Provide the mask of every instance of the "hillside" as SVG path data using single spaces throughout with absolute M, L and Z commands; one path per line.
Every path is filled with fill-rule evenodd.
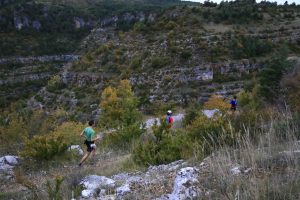
M 133 85 L 135 91 L 145 112 L 151 112 L 152 108 L 161 102 L 183 106 L 192 101 L 204 102 L 213 93 L 221 94 L 227 96 L 237 93 L 249 83 L 266 64 L 274 52 L 284 47 L 289 55 L 297 55 L 299 51 L 299 28 L 298 7 L 294 6 L 283 7 L 279 6 L 275 8 L 271 5 L 244 3 L 231 3 L 219 7 L 191 6 L 179 6 L 170 8 L 159 14 L 151 14 L 140 17 L 130 30 L 126 31 L 119 30 L 116 22 L 110 26 L 93 29 L 80 45 L 81 59 L 75 62 L 66 70 L 60 74 L 61 80 L 57 83 L 58 87 L 54 92 L 44 89 L 38 94 L 39 102 L 51 108 L 56 99 L 70 92 L 74 94 L 74 98 L 65 100 L 79 103 L 74 113 L 81 114 L 83 110 L 93 113 L 89 105 L 98 104 L 98 95 L 106 86 L 117 83 L 119 79 L 129 79 Z M 65 102 L 65 109 L 70 110 L 69 104 Z M 107 21 L 114 21 L 113 17 Z M 129 18 L 135 16 L 128 14 Z M 89 90 L 89 95 L 85 94 Z M 226 13 L 230 10 L 231 14 Z
M 115 28 L 123 30 L 129 29 L 139 16 L 149 15 L 150 11 L 154 13 L 158 12 L 165 7 L 181 3 L 174 1 L 132 1 L 130 2 L 118 1 L 34 1 L 10 0 L 12 1 L 3 1 L 0 10 L 0 63 L 1 69 L 0 76 L 1 78 L 0 85 L 2 93 L 0 100 L 0 106 L 4 107 L 17 100 L 28 98 L 47 84 L 47 82 L 51 76 L 61 71 L 61 66 L 67 62 L 75 59 L 66 59 L 58 57 L 75 57 L 80 54 L 79 44 L 89 33 L 91 29 L 101 26 L 102 27 L 109 26 L 113 23 L 117 23 Z M 119 19 L 110 21 L 113 16 L 119 16 Z M 56 59 L 48 59 L 47 56 L 56 57 Z M 11 88 L 15 88 L 18 92 L 15 91 Z M 34 67 L 33 71 L 30 70 Z
M 170 0 L 63 0 L 5 0 L 0 3 L 0 199 L 49 199 L 54 200 L 75 199 L 104 200 L 145 199 L 168 200 L 209 199 L 289 199 L 299 199 L 300 171 L 299 163 L 300 142 L 300 103 L 300 7 L 294 4 L 279 5 L 268 2 L 255 3 L 251 0 L 215 3 L 207 1 L 203 4 Z M 89 137 L 97 145 L 92 147 Z M 83 155 L 89 156 L 85 162 Z

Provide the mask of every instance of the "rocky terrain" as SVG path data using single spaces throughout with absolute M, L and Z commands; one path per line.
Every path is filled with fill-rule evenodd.
M 168 200 L 205 199 L 299 199 L 300 172 L 299 167 L 299 116 L 297 112 L 299 95 L 300 9 L 294 4 L 278 5 L 268 2 L 257 3 L 250 1 L 223 2 L 218 5 L 211 2 L 199 3 L 180 2 L 175 0 L 138 0 L 128 1 L 92 0 L 88 1 L 78 0 L 55 1 L 41 0 L 5 0 L 0 2 L 0 177 L 0 199 L 105 199 L 145 199 Z M 95 156 L 79 167 L 78 163 L 85 152 L 83 140 L 79 135 L 90 119 L 96 122 L 95 130 L 100 133 L 101 139 L 97 145 Z M 166 120 L 161 121 L 166 111 L 172 109 L 174 123 L 171 127 Z M 230 110 L 229 98 L 238 95 L 238 110 Z
M 265 157 L 261 158 L 252 158 L 252 161 L 248 160 L 252 154 L 247 156 L 240 148 L 240 153 L 246 156 L 242 160 L 225 155 L 230 152 L 228 150 L 217 152 L 199 162 L 179 160 L 171 163 L 157 166 L 151 166 L 145 170 L 132 172 L 124 172 L 108 176 L 94 174 L 90 174 L 78 180 L 77 184 L 81 189 L 78 197 L 71 197 L 74 199 L 99 199 L 103 200 L 126 199 L 145 199 L 168 200 L 205 199 L 225 198 L 225 196 L 237 198 L 247 197 L 247 191 L 254 186 L 248 186 L 247 190 L 243 191 L 244 184 L 252 180 L 256 182 L 263 181 L 264 176 L 272 176 L 276 182 L 276 175 L 280 176 L 281 171 L 287 176 L 292 175 L 300 169 L 296 166 L 288 169 L 287 165 L 299 163 L 299 142 L 295 143 L 289 143 L 289 147 L 284 146 L 284 150 L 280 148 L 276 150 L 267 148 L 263 150 L 253 149 L 254 153 L 260 151 L 266 153 Z M 14 156 L 6 156 L 0 158 L 0 170 L 1 178 L 9 182 L 14 181 L 13 167 L 18 165 L 18 158 Z M 63 170 L 71 170 L 79 176 L 76 180 L 82 176 L 82 171 L 100 168 L 107 164 L 105 160 L 97 161 L 91 166 L 84 166 L 83 168 L 69 167 Z M 265 164 L 272 162 L 272 169 L 270 169 Z M 45 177 L 54 172 L 43 172 Z M 80 154 L 80 147 L 73 148 Z M 295 174 L 295 179 L 299 176 Z M 273 171 L 275 168 L 277 172 Z
M 212 11 L 211 19 L 205 19 L 206 12 L 210 12 L 210 9 L 204 6 L 183 6 L 173 7 L 160 12 L 154 9 L 150 12 L 141 7 L 141 11 L 116 12 L 109 16 L 101 13 L 94 18 L 88 17 L 82 17 L 80 9 L 72 16 L 67 15 L 67 21 L 71 30 L 82 29 L 91 30 L 80 43 L 72 52 L 76 52 L 77 56 L 69 55 L 47 55 L 40 57 L 1 57 L 0 63 L 2 67 L 0 83 L 3 90 L 4 101 L 3 105 L 8 105 L 9 101 L 22 98 L 22 92 L 18 95 L 17 88 L 31 94 L 23 96 L 29 98 L 36 92 L 35 97 L 30 99 L 29 105 L 53 109 L 57 104 L 62 103 L 65 109 L 69 110 L 78 115 L 89 115 L 96 110 L 88 108 L 99 102 L 94 93 L 99 93 L 109 84 L 125 78 L 130 80 L 136 93 L 144 105 L 150 105 L 156 102 L 166 102 L 179 105 L 185 105 L 191 101 L 205 102 L 211 94 L 215 93 L 227 96 L 237 93 L 264 67 L 266 60 L 271 52 L 283 43 L 287 43 L 296 55 L 298 51 L 299 31 L 299 21 L 297 9 L 290 7 L 272 10 L 265 5 L 251 7 L 258 16 L 257 20 L 246 25 L 233 22 L 215 22 L 218 16 L 218 12 Z M 7 15 L 6 18 L 2 17 L 2 26 L 8 26 L 8 19 L 13 18 L 13 27 L 20 31 L 26 30 L 31 26 L 40 31 L 39 35 L 43 35 L 43 31 L 48 21 L 54 10 L 43 8 L 43 4 L 36 3 L 30 4 L 21 4 L 20 8 L 13 7 L 14 3 L 7 2 L 3 8 L 3 14 Z M 51 89 L 46 88 L 39 90 L 48 83 L 45 81 L 57 73 L 60 77 L 60 81 Z M 29 16 L 26 10 L 35 7 L 42 10 L 43 19 L 38 20 L 39 15 Z M 20 84 L 33 82 L 40 87 L 21 87 Z M 79 108 L 82 104 L 87 105 L 85 113 Z M 128 29 L 119 29 L 124 25 L 128 25 Z M 66 14 L 61 9 L 62 17 Z M 82 94 L 89 90 L 89 95 Z M 66 62 L 74 61 L 66 66 Z M 77 8 L 67 7 L 72 10 Z M 66 30 L 61 30 L 62 35 Z M 88 9 L 93 6 L 89 4 Z

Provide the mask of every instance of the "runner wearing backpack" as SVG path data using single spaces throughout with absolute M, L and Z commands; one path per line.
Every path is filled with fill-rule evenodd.
M 173 111 L 169 110 L 168 109 L 166 119 L 167 127 L 170 128 L 171 128 L 173 124 L 172 112 Z

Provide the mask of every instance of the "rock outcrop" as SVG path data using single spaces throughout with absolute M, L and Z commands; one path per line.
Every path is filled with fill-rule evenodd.
M 181 160 L 166 165 L 152 166 L 144 173 L 143 172 L 129 173 L 123 173 L 115 175 L 109 178 L 101 176 L 92 175 L 84 178 L 81 183 L 85 188 L 81 194 L 82 199 L 118 199 L 120 200 L 133 198 L 137 196 L 143 196 L 143 192 L 149 190 L 153 192 L 151 195 L 154 199 L 155 195 L 157 199 L 164 200 L 168 199 L 173 200 L 182 200 L 199 198 L 201 194 L 201 190 L 199 186 L 198 175 L 199 177 L 199 169 L 195 167 L 187 167 L 187 163 Z M 150 198 L 148 195 L 146 199 Z
M 6 181 L 12 178 L 13 178 L 14 175 L 13 168 L 19 164 L 18 157 L 16 156 L 7 155 L 7 156 L 0 157 L 0 181 L 1 179 Z
M 0 65 L 9 64 L 30 64 L 38 62 L 38 63 L 53 62 L 69 62 L 74 61 L 79 59 L 81 57 L 78 55 L 67 54 L 65 55 L 54 55 L 38 56 L 20 57 L 15 57 L 1 58 L 0 61 Z

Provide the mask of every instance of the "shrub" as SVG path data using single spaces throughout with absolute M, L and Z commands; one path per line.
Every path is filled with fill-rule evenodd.
M 40 160 L 47 160 L 61 153 L 67 149 L 68 145 L 65 140 L 64 136 L 61 134 L 48 134 L 50 135 L 45 135 L 35 136 L 29 140 L 28 138 L 25 142 L 25 143 L 23 151 L 21 152 L 21 156 L 26 156 L 34 158 Z
M 256 39 L 258 38 L 250 37 L 241 37 L 231 41 L 230 48 L 228 49 L 232 49 L 232 51 L 233 57 L 239 59 L 244 58 L 248 58 L 265 55 L 266 54 L 271 52 L 273 47 L 273 45 L 270 41 L 260 40 Z
M 186 110 L 186 111 L 183 121 L 183 125 L 186 126 L 191 124 L 201 113 L 201 106 L 197 103 L 196 102 L 191 104 L 190 105 Z
M 104 138 L 103 142 L 103 146 L 106 147 L 110 147 L 118 149 L 128 149 L 128 148 L 134 140 L 138 139 L 145 131 L 145 129 L 140 127 L 140 124 L 138 123 L 131 125 L 118 130 L 115 132 L 109 134 Z
M 133 27 L 134 31 L 139 32 L 143 32 L 147 31 L 147 25 L 146 27 L 145 23 L 141 22 L 136 22 Z
M 259 84 L 260 82 L 259 95 L 261 96 L 269 101 L 274 102 L 278 97 L 280 93 L 280 82 L 285 72 L 290 68 L 292 63 L 286 59 L 286 52 L 279 52 L 275 54 L 274 54 L 271 60 L 266 64 L 265 68 L 261 71 L 260 75 Z
M 21 117 L 14 115 L 8 119 L 6 123 L 0 126 L 0 139 L 1 145 L 0 152 L 11 153 L 15 153 L 19 151 L 21 147 L 22 139 L 23 136 L 27 136 L 28 133 L 26 128 L 26 121 Z
M 256 110 L 261 106 L 261 102 L 260 101 L 255 93 L 255 88 L 254 91 L 252 93 L 250 92 L 241 91 L 237 96 L 238 102 L 238 106 L 244 109 L 245 110 Z
M 165 23 L 165 27 L 167 30 L 171 30 L 177 27 L 177 26 L 176 22 L 172 21 L 169 21 L 166 25 Z
M 142 64 L 142 60 L 141 57 L 134 57 L 132 60 L 130 65 L 132 69 L 136 69 L 140 68 Z
M 59 75 L 53 75 L 55 76 L 51 77 L 52 78 L 48 81 L 47 90 L 54 93 L 59 93 L 60 91 L 64 86 L 64 85 Z
M 48 180 L 46 184 L 47 188 L 47 192 L 48 192 L 49 199 L 54 200 L 62 200 L 63 198 L 62 192 L 60 191 L 62 182 L 64 181 L 63 177 L 59 176 L 55 177 L 55 182 L 52 187 L 52 183 Z
M 154 57 L 153 59 L 152 57 L 151 63 L 151 67 L 155 69 L 161 68 L 167 66 L 165 65 L 169 65 L 171 61 L 170 58 L 166 57 Z
M 154 125 L 152 129 L 153 133 L 150 134 L 154 137 L 149 137 L 145 140 L 141 140 L 135 143 L 133 149 L 133 158 L 136 163 L 143 165 L 155 165 L 167 163 L 177 160 L 181 159 L 185 159 L 191 157 L 193 153 L 193 143 L 184 133 L 179 131 L 173 132 L 167 128 L 167 124 L 164 119 L 161 119 L 161 126 Z
M 212 119 L 208 119 L 207 117 L 202 114 L 201 114 L 187 127 L 187 131 L 188 137 L 190 137 L 192 141 L 197 141 L 203 151 L 204 155 L 205 154 L 211 153 L 212 150 L 221 145 L 226 144 L 233 144 L 234 140 L 234 135 L 230 134 L 230 130 L 229 125 L 224 118 L 218 116 Z
M 66 111 L 62 109 L 57 109 L 49 113 L 42 110 L 36 110 L 32 112 L 26 121 L 26 129 L 28 130 L 29 136 L 30 138 L 34 135 L 41 134 L 46 134 L 52 131 L 54 131 L 56 127 L 61 125 L 62 123 L 68 119 L 68 115 Z
M 28 156 L 34 158 L 38 160 L 46 160 L 60 154 L 66 150 L 69 145 L 78 143 L 80 140 L 79 134 L 83 129 L 83 125 L 79 123 L 70 122 L 66 122 L 61 125 L 57 127 L 54 131 L 48 134 L 44 135 L 36 135 L 31 138 L 25 138 L 25 142 L 23 151 L 21 153 L 22 156 Z
M 182 60 L 187 61 L 192 55 L 193 54 L 189 51 L 185 50 L 186 51 L 181 52 L 180 56 Z
M 122 80 L 117 88 L 109 87 L 105 88 L 102 94 L 101 99 L 100 107 L 102 108 L 102 113 L 100 119 L 100 125 L 104 128 L 120 128 L 134 124 L 140 120 L 140 114 L 137 109 L 138 101 L 134 95 L 132 91 L 131 86 L 128 80 Z
M 218 109 L 222 112 L 225 113 L 230 107 L 230 106 L 229 102 L 226 102 L 222 96 L 214 95 L 212 95 L 208 100 L 208 101 L 204 103 L 204 108 L 207 109 Z
M 287 94 L 287 98 L 288 102 L 292 109 L 292 110 L 297 112 L 300 113 L 300 106 L 299 102 L 300 96 L 300 70 L 296 68 L 294 71 L 287 74 L 283 76 L 282 86 L 287 89 L 286 90 L 285 93 Z

